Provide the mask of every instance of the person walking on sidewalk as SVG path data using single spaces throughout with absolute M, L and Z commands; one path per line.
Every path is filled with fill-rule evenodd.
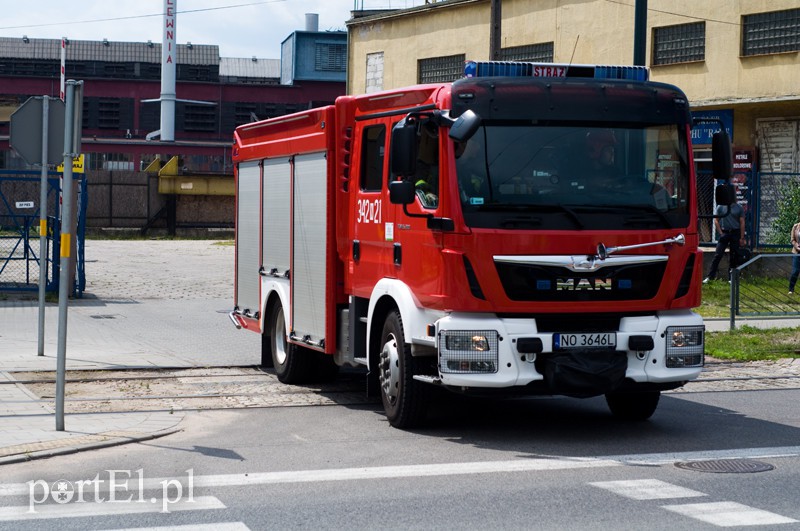
M 745 241 L 745 229 L 744 208 L 736 202 L 730 206 L 726 215 L 723 215 L 728 207 L 723 205 L 718 205 L 716 209 L 716 215 L 721 217 L 714 217 L 714 224 L 717 231 L 720 235 L 708 275 L 703 282 L 705 284 L 712 280 L 716 279 L 719 264 L 725 252 L 726 248 L 729 248 L 729 267 L 728 278 L 730 281 L 730 271 L 737 265 L 737 261 L 740 245 L 744 245 Z
M 800 211 L 798 211 L 798 220 L 799 222 L 794 225 L 791 230 L 791 236 L 792 252 L 794 255 L 792 258 L 792 270 L 789 282 L 789 295 L 793 294 L 795 285 L 800 274 Z

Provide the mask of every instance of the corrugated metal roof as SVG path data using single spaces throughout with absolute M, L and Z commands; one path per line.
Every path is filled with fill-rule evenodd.
M 221 57 L 219 65 L 219 75 L 222 76 L 244 78 L 280 78 L 280 59 L 250 58 L 235 58 Z
M 161 43 L 106 41 L 92 41 L 70 40 L 66 50 L 66 59 L 80 61 L 131 62 L 161 63 Z M 41 39 L 29 38 L 27 43 L 21 38 L 0 37 L 0 58 L 11 58 L 47 60 L 60 60 L 61 39 Z M 177 64 L 212 65 L 220 65 L 219 47 L 215 45 L 177 44 Z

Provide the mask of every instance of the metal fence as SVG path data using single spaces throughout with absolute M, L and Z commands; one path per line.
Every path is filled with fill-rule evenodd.
M 40 171 L 0 171 L 0 291 L 38 291 L 40 266 L 45 267 L 46 291 L 58 291 L 61 264 L 59 235 L 61 230 L 60 185 L 59 173 L 48 172 L 47 236 L 45 248 L 41 250 L 39 221 L 40 215 Z M 75 261 L 74 279 L 71 292 L 75 297 L 81 297 L 85 287 L 85 261 L 84 256 L 87 194 L 85 177 L 77 177 L 75 181 L 77 230 L 74 237 Z
M 800 173 L 758 172 L 754 187 L 757 206 L 754 233 L 757 237 L 754 248 L 763 249 L 790 249 L 790 230 L 792 225 L 797 222 L 797 217 L 800 206 Z
M 789 231 L 793 223 L 797 222 L 797 215 L 800 208 L 800 173 L 752 172 L 737 172 L 732 180 L 737 192 L 737 201 L 744 207 L 747 238 L 747 247 L 752 250 L 770 250 L 777 251 L 791 249 Z M 698 198 L 699 214 L 706 217 L 715 211 L 714 194 L 715 182 L 710 172 L 698 172 Z M 708 246 L 716 245 L 718 237 L 713 228 L 713 219 L 701 217 L 699 224 L 699 236 L 701 245 Z
M 800 316 L 800 288 L 796 295 L 789 292 L 789 278 L 791 273 L 793 253 L 768 253 L 755 256 L 750 260 L 732 270 L 731 281 L 730 317 L 731 329 L 735 328 L 736 316 L 756 316 L 761 317 Z

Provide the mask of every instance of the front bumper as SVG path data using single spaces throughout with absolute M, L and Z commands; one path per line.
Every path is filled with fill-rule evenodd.
M 546 380 L 542 362 L 570 351 L 554 349 L 554 331 L 540 331 L 535 318 L 521 318 L 499 317 L 494 314 L 478 314 L 454 313 L 437 320 L 435 329 L 438 340 L 438 383 L 455 388 L 506 388 L 521 387 Z M 627 359 L 627 365 L 623 367 L 625 387 L 638 384 L 667 388 L 695 379 L 701 373 L 704 357 L 703 322 L 700 316 L 690 311 L 666 311 L 648 316 L 622 317 L 618 329 L 603 331 L 616 333 L 616 346 L 610 350 Z M 692 346 L 692 356 L 675 356 L 675 347 L 671 348 L 669 365 L 667 359 L 668 327 L 671 334 L 676 328 L 692 331 L 701 344 Z M 572 352 L 574 359 L 584 356 L 598 358 L 609 353 L 608 349 L 586 349 Z M 448 346 L 462 347 L 471 343 L 473 350 L 465 359 L 459 359 Z M 576 329 L 569 315 L 564 315 L 565 330 Z M 463 338 L 448 342 L 456 334 Z M 536 345 L 535 352 L 531 352 L 531 345 Z

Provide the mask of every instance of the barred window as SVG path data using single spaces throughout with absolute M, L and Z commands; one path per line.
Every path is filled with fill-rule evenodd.
M 761 13 L 743 16 L 742 47 L 742 55 L 747 56 L 797 51 L 800 50 L 800 8 L 787 10 Z
M 346 59 L 347 51 L 346 44 L 316 43 L 315 50 L 315 71 L 322 71 L 344 72 L 346 69 Z
M 436 57 L 418 60 L 418 83 L 424 83 L 451 82 L 463 77 L 463 73 L 465 60 L 465 54 L 460 54 L 448 56 Z
M 543 43 L 503 48 L 500 51 L 501 60 L 508 61 L 541 62 L 553 62 L 554 58 L 554 42 Z
M 216 107 L 209 105 L 199 105 L 187 103 L 183 105 L 183 132 L 215 132 L 217 128 L 216 125 Z
M 120 100 L 116 98 L 99 98 L 97 104 L 97 127 L 101 129 L 120 129 Z
M 663 65 L 699 61 L 703 61 L 705 57 L 705 22 L 692 23 L 653 28 L 653 65 Z

